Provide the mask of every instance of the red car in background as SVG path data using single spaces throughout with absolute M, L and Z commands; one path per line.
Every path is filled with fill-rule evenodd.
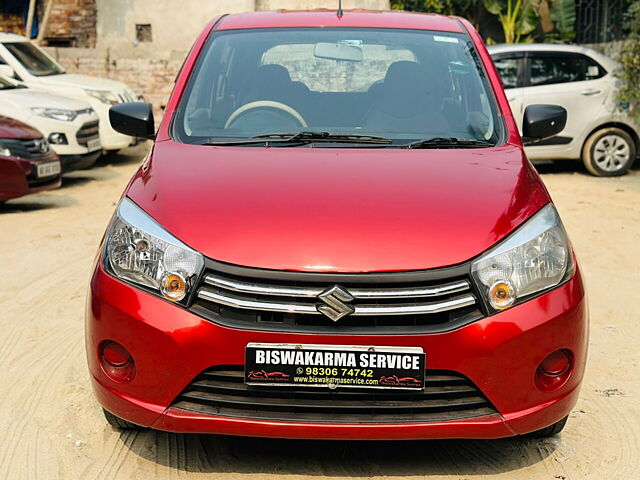
M 57 155 L 51 150 L 47 141 L 40 132 L 25 124 L 16 120 L 0 116 L 0 202 L 30 194 L 59 187 L 61 183 L 61 166 Z
M 267 12 L 224 16 L 213 20 L 195 43 L 182 68 L 157 134 L 150 104 L 137 103 L 114 106 L 109 113 L 113 128 L 126 135 L 155 139 L 153 150 L 127 187 L 105 235 L 91 281 L 86 318 L 86 351 L 94 391 L 113 427 L 270 437 L 333 439 L 494 438 L 528 434 L 543 437 L 559 433 L 577 400 L 586 362 L 588 327 L 587 305 L 580 270 L 562 223 L 544 184 L 524 154 L 523 143 L 491 58 L 477 32 L 465 19 L 409 13 L 323 10 L 308 12 Z M 566 121 L 566 110 L 552 105 L 530 105 L 523 115 L 525 142 L 558 135 Z M 284 379 L 251 383 L 248 374 L 261 370 L 282 372 Z

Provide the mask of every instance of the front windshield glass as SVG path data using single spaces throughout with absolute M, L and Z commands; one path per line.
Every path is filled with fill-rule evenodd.
M 35 76 L 47 76 L 65 73 L 64 69 L 48 57 L 38 48 L 30 42 L 9 42 L 2 45 L 16 58 L 29 73 Z
M 332 134 L 365 135 L 383 137 L 396 144 L 440 137 L 477 140 L 495 144 L 501 135 L 495 101 L 471 40 L 462 34 L 414 30 L 330 28 L 238 30 L 213 34 L 204 49 L 182 98 L 173 127 L 173 135 L 178 141 L 200 144 L 265 135 L 304 132 L 327 132 Z

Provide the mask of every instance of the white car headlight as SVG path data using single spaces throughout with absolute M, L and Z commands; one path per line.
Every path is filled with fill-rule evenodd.
M 120 103 L 120 100 L 116 94 L 110 91 L 106 90 L 96 90 L 86 89 L 85 91 L 88 95 L 97 99 L 106 104 L 113 105 Z
M 34 107 L 30 109 L 36 115 L 53 119 L 63 121 L 73 121 L 77 116 L 77 112 L 71 110 L 54 108 L 38 107 Z
M 169 300 L 179 301 L 185 298 L 203 268 L 204 260 L 202 255 L 187 246 L 167 232 L 154 220 L 128 198 L 124 198 L 119 205 L 107 233 L 104 255 L 104 262 L 107 269 L 118 278 L 153 289 Z
M 471 269 L 472 275 L 487 304 L 495 311 L 503 310 L 535 294 L 557 286 L 573 272 L 572 254 L 568 238 L 555 208 L 549 203 L 504 240 L 473 262 Z

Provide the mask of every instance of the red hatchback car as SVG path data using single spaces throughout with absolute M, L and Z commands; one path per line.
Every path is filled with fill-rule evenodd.
M 559 433 L 576 401 L 584 371 L 588 331 L 585 292 L 575 256 L 549 194 L 523 152 L 523 145 L 493 64 L 477 32 L 463 19 L 397 12 L 325 11 L 238 14 L 214 19 L 198 39 L 185 62 L 156 135 L 149 104 L 127 104 L 111 107 L 113 128 L 128 135 L 156 139 L 153 149 L 127 187 L 106 233 L 92 279 L 88 301 L 86 349 L 94 389 L 109 422 L 116 427 L 268 437 L 336 439 L 498 438 L 526 434 L 547 436 Z M 563 128 L 567 113 L 560 107 L 533 104 L 524 115 L 526 142 L 554 136 Z
M 0 116 L 0 202 L 30 194 L 59 187 L 61 183 L 61 165 L 57 156 L 50 148 L 48 142 L 41 133 L 29 126 L 14 119 Z

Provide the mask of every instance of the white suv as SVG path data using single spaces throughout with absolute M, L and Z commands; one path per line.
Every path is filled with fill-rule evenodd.
M 563 106 L 568 112 L 566 127 L 560 135 L 526 148 L 526 152 L 531 161 L 542 160 L 567 159 L 582 160 L 589 172 L 598 176 L 613 176 L 625 174 L 632 165 L 640 148 L 639 127 L 625 112 L 616 97 L 617 81 L 615 73 L 619 66 L 617 62 L 591 49 L 576 46 L 543 44 L 514 44 L 489 47 L 489 51 L 500 75 L 513 113 L 521 132 L 523 113 L 529 104 L 551 104 Z
M 60 158 L 63 172 L 91 167 L 99 157 L 102 151 L 99 135 L 99 120 L 97 115 L 87 102 L 51 94 L 43 90 L 28 88 L 18 82 L 0 76 L 0 115 L 20 121 L 40 131 L 48 141 L 51 147 Z
M 74 74 L 67 74 L 59 64 L 42 50 L 25 37 L 9 33 L 0 33 L 0 75 L 4 76 L 13 77 L 30 87 L 45 89 L 51 93 L 63 96 L 79 99 L 88 102 L 98 115 L 100 120 L 100 139 L 104 150 L 118 150 L 126 147 L 133 143 L 135 139 L 121 134 L 111 128 L 109 120 L 109 108 L 113 105 L 126 102 L 133 102 L 139 99 L 124 83 L 96 77 Z

